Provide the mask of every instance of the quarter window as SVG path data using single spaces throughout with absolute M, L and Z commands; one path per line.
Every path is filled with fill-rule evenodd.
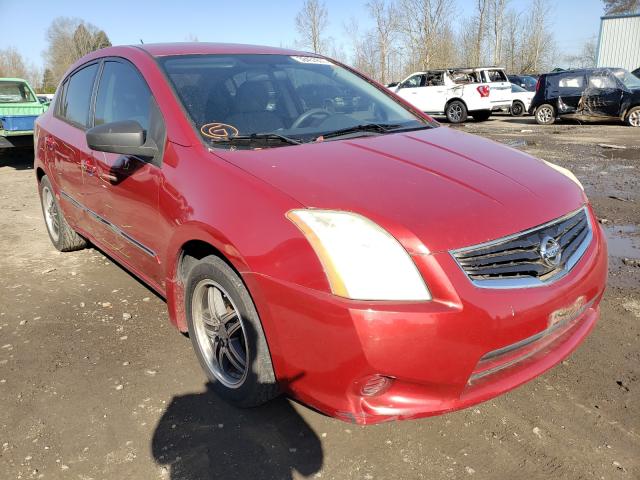
M 147 131 L 149 127 L 150 103 L 152 96 L 144 80 L 133 66 L 122 62 L 106 61 L 98 88 L 95 110 L 95 125 L 126 120 L 135 120 Z
M 59 115 L 71 123 L 84 127 L 89 126 L 89 110 L 94 81 L 98 68 L 98 64 L 92 64 L 72 74 L 66 84 Z

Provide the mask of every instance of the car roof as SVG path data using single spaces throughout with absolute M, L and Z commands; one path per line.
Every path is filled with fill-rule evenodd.
M 18 82 L 29 83 L 24 79 L 20 78 L 6 77 L 2 77 L 1 79 L 0 77 L 0 81 L 5 81 Z
M 132 47 L 136 47 L 144 50 L 155 57 L 178 55 L 219 54 L 273 54 L 288 55 L 319 56 L 313 53 L 306 52 L 290 49 L 265 46 L 225 43 L 193 42 L 181 42 L 177 43 L 161 43 L 132 45 Z

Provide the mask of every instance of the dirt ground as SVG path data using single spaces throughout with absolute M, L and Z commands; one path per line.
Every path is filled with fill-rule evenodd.
M 350 479 L 438 479 L 442 478 L 515 479 L 640 479 L 640 269 L 631 259 L 640 257 L 640 133 L 618 124 L 537 126 L 530 118 L 499 117 L 480 124 L 471 122 L 458 128 L 488 137 L 572 169 L 583 183 L 610 237 L 611 263 L 610 286 L 602 305 L 602 318 L 592 335 L 568 360 L 529 384 L 477 407 L 439 417 L 363 427 L 342 423 L 283 398 L 257 409 L 242 411 L 228 406 L 209 392 L 188 340 L 169 324 L 164 301 L 95 249 L 60 255 L 50 244 L 40 212 L 30 152 L 0 154 L 0 396 L 0 479 L 282 479 L 297 478 Z M 601 143 L 627 148 L 602 148 Z

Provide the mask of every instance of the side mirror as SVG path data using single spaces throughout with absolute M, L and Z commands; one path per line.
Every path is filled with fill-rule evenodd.
M 392 82 L 387 85 L 388 88 L 399 87 L 399 82 Z
M 146 132 L 138 122 L 133 120 L 125 120 L 100 125 L 91 129 L 86 132 L 86 138 L 88 146 L 93 150 L 105 152 L 144 157 L 154 157 L 158 152 L 157 145 L 151 140 L 147 141 L 147 137 Z

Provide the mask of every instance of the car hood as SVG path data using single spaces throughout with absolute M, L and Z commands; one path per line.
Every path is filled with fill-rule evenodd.
M 214 151 L 217 155 L 274 186 L 307 207 L 352 211 L 364 215 L 386 228 L 400 240 L 411 253 L 438 252 L 486 242 L 542 224 L 579 208 L 586 202 L 582 191 L 574 182 L 547 166 L 543 162 L 512 148 L 446 127 L 425 130 L 262 150 Z

